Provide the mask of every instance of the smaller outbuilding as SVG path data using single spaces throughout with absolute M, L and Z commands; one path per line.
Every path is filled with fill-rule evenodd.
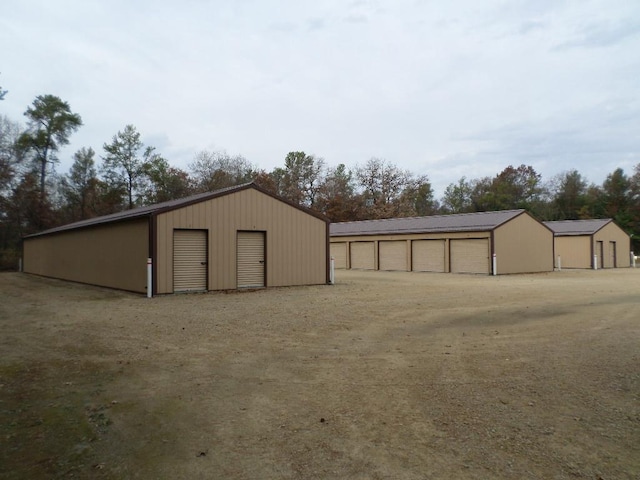
M 331 244 L 331 254 L 334 258 L 336 268 L 373 270 L 494 274 L 509 274 L 553 271 L 553 232 L 523 209 L 515 210 L 421 217 L 402 218 L 336 223 L 330 224 Z
M 554 246 L 557 268 L 596 269 L 607 268 L 630 267 L 632 258 L 630 254 L 631 242 L 630 236 L 611 219 L 590 219 L 588 220 L 569 220 L 544 222 L 554 233 Z

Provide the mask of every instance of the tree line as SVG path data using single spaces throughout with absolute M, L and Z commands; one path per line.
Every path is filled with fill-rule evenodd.
M 261 169 L 240 155 L 230 155 L 223 151 L 200 151 L 186 169 L 176 168 L 152 146 L 145 145 L 135 125 L 127 125 L 103 144 L 99 154 L 91 147 L 83 147 L 76 151 L 69 171 L 61 174 L 56 171 L 59 149 L 69 143 L 71 135 L 83 125 L 80 115 L 72 111 L 68 103 L 53 95 L 41 95 L 25 110 L 26 126 L 0 114 L 0 268 L 16 268 L 22 236 L 59 225 L 253 181 L 292 202 L 322 213 L 335 222 L 398 217 L 461 213 L 524 208 L 541 220 L 612 218 L 635 239 L 640 233 L 640 162 L 629 175 L 619 168 L 610 173 L 601 186 L 591 183 L 577 170 L 563 172 L 545 182 L 531 165 L 508 166 L 494 176 L 472 179 L 463 177 L 447 186 L 443 196 L 436 199 L 428 176 L 415 174 L 379 157 L 350 167 L 343 164 L 330 168 L 321 157 L 298 151 L 287 153 L 282 166 L 269 171 Z

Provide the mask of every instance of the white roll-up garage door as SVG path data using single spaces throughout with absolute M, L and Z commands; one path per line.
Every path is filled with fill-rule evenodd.
M 412 243 L 412 270 L 426 272 L 445 272 L 445 240 L 414 240 Z
M 379 270 L 392 271 L 407 271 L 407 241 L 379 241 Z
M 351 268 L 356 269 L 371 270 L 375 269 L 375 255 L 374 242 L 353 242 L 350 244 L 351 256 Z
M 259 288 L 265 286 L 265 232 L 242 231 L 237 232 L 237 284 L 238 288 Z
M 451 272 L 456 273 L 473 273 L 490 274 L 489 248 L 489 239 L 456 239 L 450 241 Z
M 334 257 L 334 264 L 336 269 L 346 269 L 347 265 L 346 242 L 341 242 L 337 243 L 331 243 L 330 248 L 331 256 Z
M 174 292 L 199 291 L 207 290 L 207 232 L 202 230 L 174 230 L 173 241 L 173 274 Z

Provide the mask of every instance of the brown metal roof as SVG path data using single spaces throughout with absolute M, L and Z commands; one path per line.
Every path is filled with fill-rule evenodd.
M 605 219 L 574 220 L 552 221 L 542 222 L 553 231 L 555 236 L 586 235 L 592 235 L 609 223 L 613 220 L 609 218 Z
M 105 224 L 136 219 L 165 212 L 184 207 L 197 203 L 233 193 L 250 188 L 252 188 L 288 204 L 307 213 L 328 222 L 328 218 L 319 213 L 295 204 L 272 193 L 266 190 L 252 182 L 213 191 L 194 195 L 180 199 L 168 201 L 152 205 L 140 207 L 107 215 L 84 220 L 68 224 L 23 237 L 28 238 L 37 236 Z
M 395 218 L 389 219 L 334 223 L 330 224 L 330 236 L 337 236 L 392 234 L 426 233 L 449 232 L 484 231 L 490 231 L 526 211 L 522 209 L 501 211 L 421 217 Z

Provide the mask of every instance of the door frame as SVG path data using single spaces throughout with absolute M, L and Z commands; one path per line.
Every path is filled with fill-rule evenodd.
M 612 261 L 611 268 L 617 268 L 617 242 L 615 241 L 609 241 L 609 257 Z
M 600 240 L 596 240 L 596 269 L 603 269 L 604 267 L 604 241 Z

